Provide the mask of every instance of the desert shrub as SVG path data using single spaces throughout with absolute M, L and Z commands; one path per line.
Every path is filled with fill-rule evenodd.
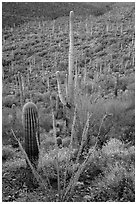
M 87 119 L 87 113 L 90 112 L 91 112 L 92 105 L 90 101 L 90 97 L 89 99 L 88 94 L 87 96 L 80 94 L 79 94 L 77 98 L 76 96 L 76 102 L 75 102 L 77 106 L 77 112 L 80 122 L 82 128 L 84 126 Z
M 119 121 L 120 115 L 120 114 L 126 110 L 127 104 L 126 102 L 118 100 L 119 99 L 109 99 L 111 100 L 107 100 L 105 104 L 105 108 L 108 113 L 112 113 L 113 115 L 113 121 L 114 119 L 117 123 Z
M 112 120 L 113 124 L 113 126 L 115 129 L 115 137 L 121 139 L 126 142 L 130 142 L 129 141 L 134 143 L 135 137 L 134 138 L 135 132 L 134 133 L 135 127 L 135 113 L 134 109 L 130 109 L 131 105 L 133 108 L 131 100 L 133 99 L 130 99 L 122 101 L 118 100 L 112 100 L 110 101 L 106 104 L 109 112 L 113 114 Z M 129 135 L 126 133 L 130 133 Z
M 49 178 L 53 178 L 57 179 L 57 168 L 55 160 L 56 153 L 55 149 L 52 149 L 52 150 L 45 154 L 45 152 L 43 155 L 43 152 L 40 156 L 38 168 L 40 172 L 42 169 L 46 169 L 45 170 L 43 173 L 43 177 L 45 172 L 47 174 Z M 61 170 L 61 163 L 63 163 L 63 162 L 66 158 L 67 150 L 65 149 L 60 149 L 58 153 L 58 157 L 59 167 Z M 64 164 L 64 171 L 65 169 L 65 162 Z
M 83 87 L 86 92 L 86 93 L 91 94 L 93 91 L 93 83 L 92 82 L 88 82 L 83 86 L 85 87 Z
M 92 190 L 91 199 L 92 202 L 101 202 L 116 201 L 123 202 L 121 201 L 128 202 L 134 202 L 135 200 L 134 173 L 134 172 L 129 173 L 122 167 L 116 164 L 112 167 L 111 171 L 105 173 L 107 174 L 103 177 L 100 177 Z
M 10 133 L 11 135 L 10 131 L 11 125 L 9 118 L 9 115 L 12 115 L 12 111 L 11 108 L 3 108 L 2 111 L 2 140 L 3 144 L 8 144 L 6 143 L 10 142 Z
M 121 164 L 125 166 L 126 165 L 126 161 L 128 161 L 128 165 L 134 165 L 135 159 L 135 147 L 133 146 L 126 147 L 126 145 L 121 141 L 119 139 L 111 138 L 102 148 L 101 153 L 102 151 L 102 157 L 108 158 L 107 159 L 108 165 L 108 167 L 110 162 L 111 164 L 117 160 L 117 161 L 122 162 Z M 123 161 L 120 160 L 122 159 Z M 128 168 L 127 170 L 129 170 Z
M 41 147 L 43 150 L 43 151 L 47 152 L 51 149 L 54 149 L 55 143 L 53 136 L 49 136 L 49 137 L 45 135 L 45 139 L 44 137 L 43 140 L 41 142 Z
M 24 158 L 16 158 L 16 153 L 15 155 L 15 159 L 9 161 L 4 164 L 4 166 L 8 168 L 10 172 L 11 171 L 12 172 L 13 170 L 14 174 L 16 172 L 20 172 L 24 169 L 25 171 L 26 163 L 26 162 Z
M 86 179 L 91 182 L 97 178 L 98 176 L 103 174 L 105 163 L 104 164 L 102 158 L 101 160 L 101 155 L 99 151 L 95 150 L 94 150 L 91 155 L 88 161 L 88 162 L 85 167 L 83 172 L 82 173 L 80 178 L 79 181 L 84 181 L 86 185 Z M 93 147 L 91 147 L 91 150 L 93 150 Z
M 3 146 L 2 149 L 2 161 L 6 161 L 13 158 L 15 156 L 15 152 L 11 146 L 9 145 L 5 146 Z
M 2 96 L 4 97 L 8 95 L 10 95 L 10 91 L 11 91 L 8 84 L 9 83 L 8 80 L 4 79 L 3 81 L 2 88 Z
M 124 91 L 127 89 L 128 82 L 126 77 L 123 77 L 119 79 L 118 84 L 118 88 Z
M 39 160 L 38 170 L 40 173 L 43 169 L 43 176 L 45 176 L 45 174 L 50 178 L 48 179 L 53 179 L 57 180 L 57 168 L 59 168 L 60 175 L 61 181 L 62 183 L 63 181 L 64 174 L 66 167 L 66 160 L 69 154 L 71 155 L 71 158 L 75 158 L 74 157 L 77 151 L 74 149 L 70 154 L 70 150 L 67 148 L 62 148 L 58 150 L 58 167 L 57 167 L 55 158 L 56 154 L 56 150 L 55 149 L 51 149 L 48 153 L 42 152 L 41 153 Z M 68 175 L 69 179 L 71 174 L 72 176 L 73 168 L 75 168 L 75 163 L 74 165 L 73 161 L 69 163 L 68 168 Z
M 41 57 L 42 57 L 46 55 L 47 55 L 47 50 L 43 50 L 39 52 L 38 51 L 38 55 Z
M 57 65 L 59 66 L 55 69 L 58 71 L 63 71 L 67 70 L 68 66 L 68 63 L 66 62 L 61 62 Z
M 90 116 L 89 127 L 87 137 L 87 143 L 89 143 L 91 144 L 95 142 L 93 141 L 90 142 L 91 139 L 92 141 L 92 136 L 95 137 L 98 135 L 101 123 L 102 120 L 106 113 L 109 113 L 109 111 L 107 112 L 106 102 L 107 101 L 102 98 L 101 97 L 99 93 L 97 92 L 98 93 L 94 93 L 90 96 L 89 96 L 85 94 L 81 94 L 81 93 L 76 96 L 77 113 L 76 128 L 76 137 L 78 140 L 78 142 L 80 145 L 83 129 L 87 119 L 87 115 L 89 114 Z M 101 127 L 100 135 L 102 135 L 102 138 L 109 130 L 112 124 L 112 120 L 111 122 L 110 118 L 106 118 L 106 119 L 102 126 Z M 94 141 L 95 139 L 95 138 L 93 139 Z
M 95 150 L 93 154 L 91 156 L 82 174 L 81 179 L 85 181 L 86 183 L 86 178 L 90 179 L 91 187 L 90 201 L 94 202 L 105 201 L 103 202 L 110 201 L 132 201 L 132 203 L 135 199 L 135 171 L 134 167 L 135 163 L 135 148 L 134 146 L 126 147 L 123 142 L 117 139 L 110 139 L 102 148 L 102 150 L 100 151 Z
M 19 105 L 19 102 L 17 98 L 13 95 L 8 95 L 2 98 L 2 105 L 6 107 L 11 108 L 13 104 L 18 105 Z
M 65 137 L 62 142 L 63 143 L 63 147 L 68 147 L 70 143 L 70 137 Z
M 100 79 L 99 84 L 103 90 L 108 91 L 110 91 L 110 89 L 113 89 L 115 85 L 115 81 L 114 77 L 113 77 L 110 75 L 103 74 L 103 76 L 102 74 L 100 78 L 99 81 Z
M 123 93 L 123 97 L 127 102 L 128 100 L 127 111 L 130 110 L 135 110 L 135 84 L 131 84 L 131 86 L 128 86 L 128 89 L 124 95 Z
M 44 113 L 44 110 L 42 113 L 40 110 L 39 115 L 39 123 L 41 128 L 42 128 L 47 132 L 48 132 L 53 128 L 52 115 L 50 114 Z
M 35 103 L 41 102 L 45 102 L 46 104 L 49 103 L 50 99 L 50 93 L 48 92 L 42 94 L 42 93 L 32 90 L 31 90 L 27 92 L 25 92 L 25 94 L 24 98 L 26 99 L 30 99 Z
M 76 134 L 78 138 L 80 144 L 83 128 L 87 118 L 87 113 L 91 114 L 90 121 L 90 127 L 89 125 L 87 144 L 91 145 L 93 143 L 92 138 L 99 136 L 100 138 L 100 145 L 102 146 L 109 138 L 114 137 L 121 139 L 126 142 L 132 142 L 133 145 L 134 143 L 134 133 L 135 119 L 134 106 L 135 102 L 134 97 L 134 92 L 129 92 L 125 98 L 125 96 L 121 98 L 111 98 L 105 99 L 101 97 L 99 92 L 93 93 L 90 96 L 78 90 L 79 92 L 77 93 L 75 102 L 77 106 L 77 115 Z M 106 114 L 110 114 L 104 119 L 102 126 L 101 123 L 103 118 Z
M 21 111 L 20 109 L 16 107 L 16 118 L 13 125 L 13 110 L 10 108 L 3 108 L 2 111 L 2 140 L 3 144 L 12 144 L 14 146 L 18 145 L 13 136 L 11 132 L 11 127 L 14 130 L 18 138 L 22 141 L 23 141 L 23 136 L 24 132 L 23 134 L 22 120 Z
M 32 99 L 34 103 L 41 102 L 43 101 L 43 94 L 40 93 L 40 92 L 36 92 L 32 95 Z
M 86 115 L 88 111 L 91 115 L 90 119 L 90 123 L 88 132 L 87 137 L 87 145 L 89 145 L 89 147 L 95 143 L 96 139 L 97 135 L 98 136 L 102 137 L 102 142 L 104 141 L 105 143 L 106 139 L 104 136 L 109 130 L 112 123 L 110 117 L 106 118 L 103 123 L 102 125 L 101 125 L 103 118 L 104 117 L 106 113 L 105 101 L 102 97 L 102 99 L 100 99 L 96 102 L 95 103 L 93 99 L 92 105 L 90 102 L 89 106 L 89 110 L 86 112 L 85 113 L 85 117 L 86 119 Z M 86 102 L 84 104 L 86 107 Z M 80 109 L 80 113 L 81 111 L 83 109 Z M 81 120 L 82 118 L 84 116 L 81 116 Z
M 77 113 L 76 118 L 77 116 L 75 128 L 76 130 L 76 138 L 79 144 L 80 144 L 82 136 L 83 129 L 86 122 L 88 113 L 90 114 L 92 110 L 92 105 L 90 101 L 90 97 L 89 99 L 88 95 L 84 95 L 84 94 L 82 95 L 81 93 L 77 95 L 75 100 L 76 100 L 75 102 L 77 106 Z
M 99 52 L 103 50 L 104 48 L 105 47 L 101 44 L 99 44 L 94 50 L 94 52 L 98 53 Z
M 50 103 L 50 92 L 47 92 L 43 94 L 43 99 L 45 103 Z

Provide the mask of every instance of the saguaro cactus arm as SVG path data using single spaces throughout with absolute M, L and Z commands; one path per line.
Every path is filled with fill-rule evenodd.
M 67 105 L 65 104 L 67 103 L 65 97 L 63 96 L 63 92 L 62 92 L 60 78 L 59 71 L 57 71 L 56 74 L 57 80 L 58 90 L 58 94 L 61 101 L 63 105 Z

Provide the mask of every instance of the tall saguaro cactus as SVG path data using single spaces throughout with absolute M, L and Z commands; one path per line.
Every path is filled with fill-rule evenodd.
M 64 89 L 63 89 L 61 84 L 60 75 L 59 71 L 56 72 L 57 81 L 58 87 L 58 93 L 60 100 L 63 104 L 65 106 L 69 108 L 69 111 L 66 112 L 67 116 L 68 120 L 69 118 L 69 122 L 68 126 L 70 126 L 72 124 L 74 111 L 75 103 L 74 105 L 75 94 L 74 94 L 76 86 L 74 78 L 74 36 L 73 32 L 74 20 L 74 13 L 72 10 L 70 13 L 69 22 L 69 26 L 70 30 L 69 37 L 70 41 L 69 48 L 69 52 L 68 59 L 69 63 L 68 69 L 68 73 L 66 77 L 65 84 L 66 88 L 65 89 L 66 93 L 64 95 Z M 76 79 L 76 76 L 75 77 Z
M 74 77 L 74 38 L 73 31 L 74 17 L 74 13 L 72 10 L 70 13 L 70 23 L 69 21 L 70 28 L 70 32 L 69 36 L 70 40 L 69 51 L 69 62 L 68 77 L 68 101 L 70 104 L 73 103 L 74 86 L 74 82 L 73 77 L 74 79 L 73 75 Z
M 69 39 L 70 37 L 69 54 L 69 58 L 68 56 L 69 60 L 68 73 L 66 88 L 66 97 L 64 97 L 64 93 L 63 95 L 62 91 L 59 75 L 59 71 L 56 72 L 58 87 L 58 91 L 61 102 L 65 105 L 68 105 L 73 106 L 74 100 L 74 86 L 75 88 L 74 83 L 74 38 L 73 31 L 74 17 L 74 13 L 72 10 L 70 13 L 70 21 L 69 19 L 70 30 Z
M 23 124 L 25 139 L 25 151 L 28 156 L 28 157 L 30 161 L 34 166 L 35 168 L 37 165 L 37 163 L 39 155 L 39 147 L 40 143 L 39 130 L 39 125 L 38 112 L 37 107 L 34 103 L 30 102 L 29 102 L 25 104 L 23 108 Z

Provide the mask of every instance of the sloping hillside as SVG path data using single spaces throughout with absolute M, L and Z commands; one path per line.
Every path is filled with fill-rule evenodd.
M 53 124 L 51 112 L 50 93 L 55 98 L 53 106 L 56 107 L 56 100 L 57 86 L 56 71 L 61 71 L 62 85 L 68 70 L 69 34 L 69 11 L 74 10 L 75 17 L 74 22 L 74 41 L 75 57 L 74 64 L 78 71 L 78 75 L 85 83 L 84 90 L 81 82 L 81 88 L 82 92 L 79 111 L 80 128 L 78 130 L 78 138 L 82 131 L 84 110 L 90 109 L 92 116 L 89 127 L 88 140 L 85 152 L 81 156 L 81 163 L 86 157 L 88 148 L 92 152 L 99 135 L 100 139 L 100 148 L 95 150 L 80 176 L 72 195 L 68 196 L 65 201 L 74 202 L 135 202 L 135 3 L 98 3 L 35 3 L 3 3 L 2 58 L 2 92 L 2 141 L 3 145 L 2 154 L 2 190 L 4 202 L 52 202 L 59 201 L 58 191 L 57 172 L 54 157 L 55 152 L 54 147 L 55 143 L 53 139 Z M 22 117 L 21 96 L 19 88 L 19 83 L 17 75 L 20 71 L 22 79 L 24 103 L 31 100 L 37 105 L 39 113 L 41 146 L 40 147 L 39 173 L 45 183 L 49 178 L 48 188 L 44 189 L 40 186 L 36 185 L 29 188 L 26 185 L 27 180 L 26 171 L 26 162 L 17 142 L 14 138 L 10 128 L 12 128 L 20 141 L 24 146 L 24 134 L 22 124 Z M 60 187 L 62 188 L 64 179 L 63 177 L 65 169 L 64 164 L 66 160 L 70 138 L 68 133 L 64 133 L 61 125 L 64 118 L 62 105 L 59 101 L 59 110 L 55 114 L 57 125 L 57 134 L 61 137 L 63 146 L 59 149 L 59 161 Z M 80 164 L 75 163 L 77 150 L 75 146 L 75 152 L 71 152 L 72 158 L 70 165 L 67 170 L 67 179 L 65 185 L 67 186 L 70 179 Z M 102 119 L 108 112 L 110 114 L 108 118 Z M 12 121 L 15 110 L 16 114 L 15 121 Z
M 86 65 L 90 72 L 92 72 L 91 67 L 99 66 L 100 65 L 110 67 L 113 72 L 118 70 L 126 75 L 131 71 L 132 72 L 134 68 L 134 56 L 135 52 L 134 47 L 135 30 L 134 5 L 129 3 L 129 5 L 117 4 L 111 12 L 107 13 L 102 16 L 98 17 L 91 16 L 87 17 L 75 17 L 75 47 L 77 62 L 80 69 L 84 68 L 86 59 Z M 13 75 L 19 71 L 25 74 L 27 69 L 29 69 L 31 61 L 35 58 L 35 63 L 32 75 L 38 72 L 40 77 L 43 65 L 44 69 L 53 73 L 58 70 L 67 69 L 68 58 L 69 32 L 68 17 L 62 17 L 64 18 L 59 18 L 53 21 L 41 21 L 39 22 L 35 21 L 26 23 L 14 29 L 7 30 L 3 30 L 3 72 L 5 81 L 8 78 L 13 83 L 14 79 Z M 13 69 L 11 74 L 11 66 Z M 126 69 L 122 66 L 127 66 Z M 39 66 L 39 71 L 37 69 Z
M 31 20 L 38 20 L 36 19 L 43 20 L 48 20 L 55 19 L 62 16 L 69 16 L 69 13 L 72 9 L 76 14 L 77 15 L 87 15 L 91 14 L 97 16 L 101 15 L 108 11 L 112 9 L 112 7 L 113 3 L 99 3 L 101 4 L 94 3 L 70 2 L 45 2 L 41 3 L 37 2 L 25 2 L 27 3 L 19 2 L 3 2 L 2 7 L 3 28 L 9 26 L 15 26 L 27 22 Z

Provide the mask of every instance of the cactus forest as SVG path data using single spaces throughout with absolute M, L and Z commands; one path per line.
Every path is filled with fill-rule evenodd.
M 10 2 L 3 2 L 2 7 L 2 130 L 2 202 L 135 202 L 135 2 L 129 2 L 76 2 Z

